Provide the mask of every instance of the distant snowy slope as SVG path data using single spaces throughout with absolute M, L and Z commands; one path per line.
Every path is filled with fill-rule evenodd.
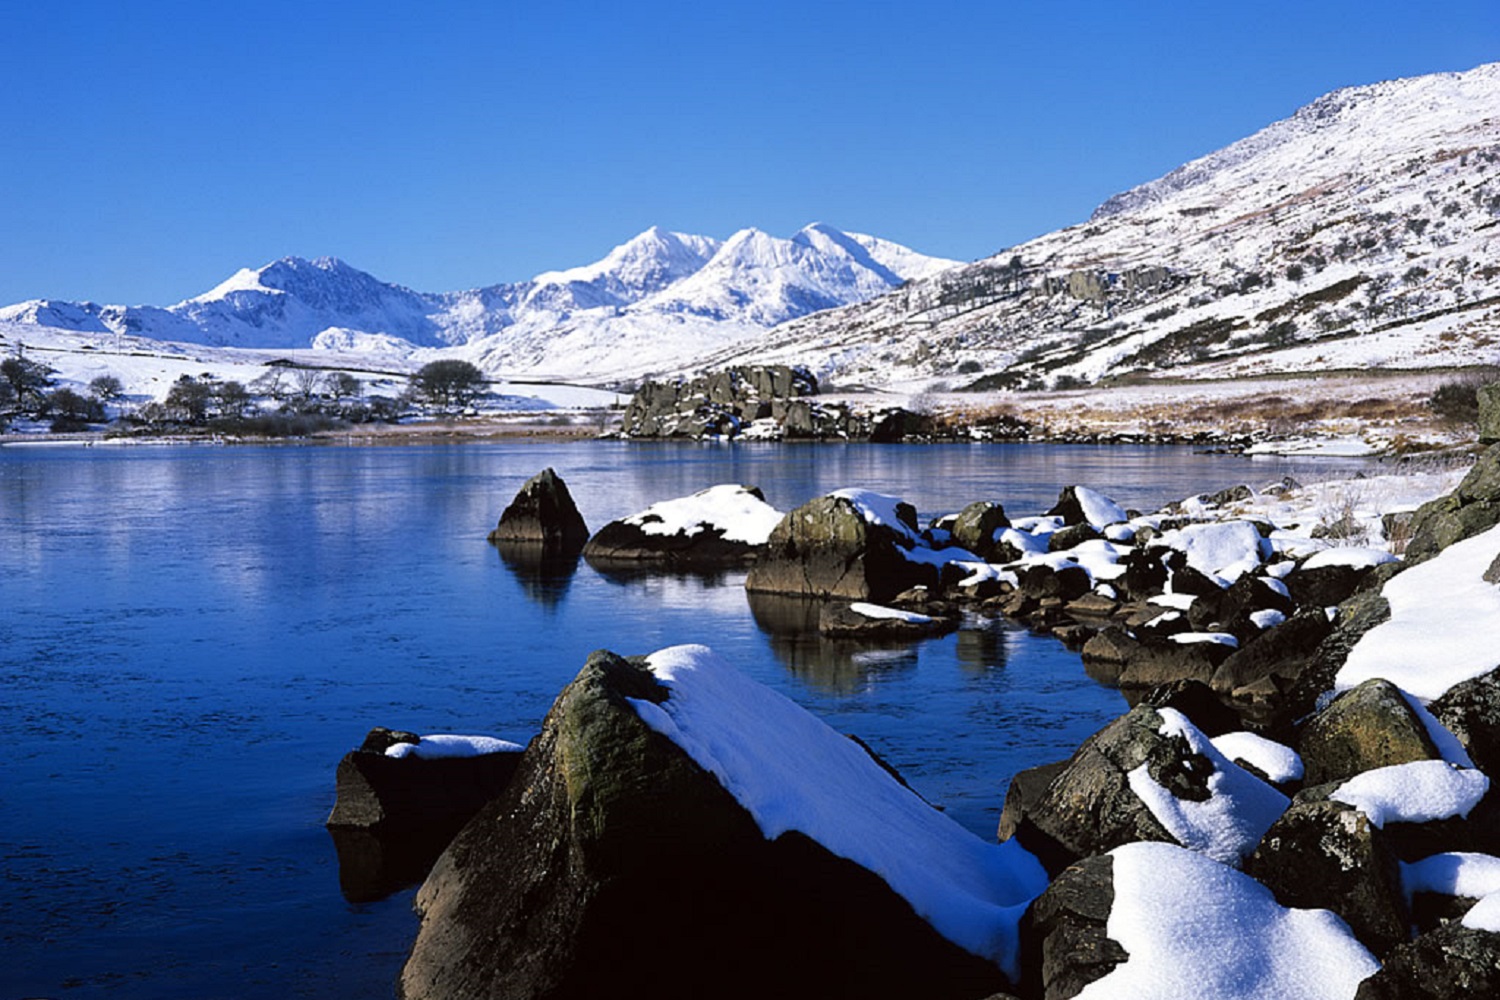
M 529 281 L 434 295 L 383 282 L 336 259 L 287 257 L 257 269 L 242 269 L 208 292 L 168 307 L 32 301 L 0 309 L 0 321 L 85 333 L 114 333 L 182 343 L 261 350 L 313 348 L 389 358 L 441 350 L 473 360 L 494 374 L 605 380 L 626 379 L 674 368 L 698 354 L 751 340 L 778 322 L 862 300 L 957 262 L 927 257 L 899 245 L 818 224 L 785 240 L 748 228 L 723 241 L 651 228 L 593 264 L 540 274 Z
M 1500 362 L 1500 63 L 1459 72 L 1339 89 L 1247 138 L 1107 200 L 1087 222 L 1008 248 L 989 259 L 939 272 L 869 301 L 788 322 L 753 343 L 698 358 L 693 369 L 750 361 L 803 363 L 839 381 L 879 384 L 934 381 L 1016 387 L 1089 382 L 1128 372 L 1214 377 L 1345 368 L 1445 366 Z

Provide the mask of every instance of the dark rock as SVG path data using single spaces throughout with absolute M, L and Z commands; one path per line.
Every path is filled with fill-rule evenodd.
M 896 443 L 912 438 L 930 437 L 934 429 L 934 422 L 931 416 L 912 412 L 899 407 L 895 407 L 882 410 L 871 415 L 868 437 L 872 443 Z
M 1242 484 L 1224 489 L 1215 493 L 1200 495 L 1199 500 L 1207 506 L 1219 507 L 1253 498 L 1254 494 L 1250 487 Z
M 1161 735 L 1162 716 L 1151 706 L 1138 706 L 1085 741 L 1017 822 L 1015 837 L 1054 873 L 1081 858 L 1103 853 L 1123 844 L 1138 841 L 1177 842 L 1129 786 L 1128 773 L 1145 763 L 1153 779 L 1179 798 L 1201 801 L 1210 797 L 1206 781 L 1216 770 L 1208 759 L 1192 752 L 1183 737 Z
M 1434 716 L 1457 736 L 1479 769 L 1491 775 L 1500 775 L 1500 670 L 1495 670 L 1479 677 L 1457 684 L 1427 706 Z
M 1283 579 L 1294 601 L 1301 606 L 1321 608 L 1339 605 L 1353 595 L 1370 574 L 1373 568 L 1368 566 L 1361 567 L 1331 565 L 1306 569 L 1300 567 Z
M 1406 565 L 1414 565 L 1431 558 L 1448 545 L 1479 534 L 1500 522 L 1500 445 L 1491 445 L 1479 458 L 1454 493 L 1422 505 L 1412 518 L 1412 534 L 1405 551 Z
M 987 561 L 1009 561 L 1002 557 L 1010 554 L 999 550 L 995 537 L 996 533 L 1010 526 L 1002 505 L 991 501 L 980 501 L 967 505 L 954 519 L 950 528 L 953 543 Z
M 1004 841 L 1011 839 L 1025 817 L 1039 800 L 1050 784 L 1068 765 L 1068 761 L 1060 761 L 1022 770 L 1013 777 L 1007 791 L 997 829 L 997 840 Z
M 1209 682 L 1218 668 L 1233 651 L 1230 646 L 1216 642 L 1181 643 L 1161 638 L 1138 638 L 1116 625 L 1101 631 L 1087 642 L 1081 651 L 1084 664 L 1090 675 L 1104 683 L 1110 683 L 1123 689 L 1149 689 L 1183 680 Z
M 1398 947 L 1385 957 L 1384 967 L 1361 983 L 1354 1000 L 1452 1000 L 1456 998 L 1487 998 L 1500 996 L 1500 935 L 1449 923 Z
M 378 727 L 370 732 L 361 748 L 344 755 L 336 772 L 337 796 L 327 826 L 385 831 L 429 829 L 446 830 L 449 836 L 507 786 L 519 763 L 520 751 L 505 751 L 468 757 L 434 758 L 385 756 L 386 748 L 401 743 L 418 743 L 418 738 L 411 734 Z
M 918 615 L 926 620 L 911 621 L 901 617 L 884 617 L 865 613 L 846 603 L 829 603 L 822 608 L 818 627 L 821 634 L 834 638 L 878 641 L 883 640 L 911 640 L 940 635 L 953 631 L 958 627 L 958 621 L 953 618 Z
M 991 994 L 1008 986 L 996 968 L 943 939 L 877 876 L 793 831 L 770 841 L 728 792 L 671 741 L 647 727 L 627 699 L 660 703 L 669 695 L 648 670 L 606 653 L 596 653 L 556 702 L 509 790 L 470 823 L 440 859 L 417 897 L 423 923 L 401 976 L 404 1000 L 464 998 L 731 997 L 911 996 L 969 998 Z
M 655 513 L 643 512 L 630 518 L 609 522 L 594 535 L 583 549 L 583 558 L 593 566 L 609 568 L 649 565 L 688 570 L 717 569 L 748 565 L 756 560 L 765 547 L 726 536 L 732 526 L 702 523 L 689 530 L 666 534 L 652 533 L 645 529 L 652 521 L 660 523 L 662 518 Z M 693 495 L 698 498 L 709 492 L 738 491 L 764 504 L 764 494 L 754 486 L 727 487 L 721 486 Z
M 909 561 L 903 553 L 915 547 L 916 523 L 915 510 L 904 503 L 898 509 L 904 517 L 900 528 L 866 521 L 859 507 L 847 497 L 828 496 L 812 500 L 786 515 L 772 533 L 765 551 L 749 572 L 745 586 L 751 591 L 883 602 L 914 586 L 939 587 L 939 573 L 931 564 Z
M 1306 768 L 1305 781 L 1309 786 L 1344 780 L 1371 769 L 1421 760 L 1441 759 L 1441 755 L 1433 745 L 1421 720 L 1398 687 L 1382 679 L 1372 679 L 1340 695 L 1309 721 L 1303 730 L 1297 747 Z
M 1478 437 L 1481 444 L 1493 444 L 1500 441 L 1500 382 L 1492 382 L 1479 388 L 1476 392 L 1476 399 L 1478 406 Z
M 1142 600 L 1161 593 L 1167 584 L 1169 574 L 1160 550 L 1151 551 L 1139 544 L 1120 561 L 1125 567 L 1124 573 L 1114 584 L 1134 600 Z
M 1067 606 L 1068 615 L 1076 617 L 1104 619 L 1112 616 L 1120 609 L 1120 602 L 1095 591 L 1091 591 L 1071 601 Z
M 1211 687 L 1221 695 L 1244 699 L 1234 693 L 1265 678 L 1276 678 L 1275 691 L 1287 690 L 1317 654 L 1318 648 L 1334 627 L 1321 607 L 1297 613 L 1279 625 L 1264 631 L 1230 654 L 1215 672 L 1210 681 Z M 1266 709 L 1275 709 L 1275 705 L 1265 705 Z
M 1317 651 L 1305 664 L 1291 688 L 1284 693 L 1284 711 L 1295 717 L 1302 717 L 1313 712 L 1321 696 L 1332 689 L 1337 674 L 1347 660 L 1350 650 L 1365 634 L 1391 617 L 1389 604 L 1380 593 L 1380 588 L 1399 568 L 1400 564 L 1387 564 L 1376 569 L 1361 590 L 1340 606 L 1331 632 L 1319 645 Z
M 1098 539 L 1102 537 L 1098 529 L 1086 523 L 1081 523 L 1067 526 L 1053 533 L 1048 540 L 1049 551 L 1056 552 L 1069 550 L 1086 542 Z
M 1201 731 L 1210 738 L 1242 729 L 1238 714 L 1223 703 L 1210 687 L 1198 680 L 1185 679 L 1151 688 L 1138 703 L 1157 708 L 1172 708 L 1182 713 Z
M 488 537 L 492 543 L 539 547 L 543 556 L 578 556 L 589 537 L 589 531 L 572 498 L 564 481 L 549 467 L 526 482 L 511 503 L 502 513 L 498 524 Z
M 1029 567 L 1020 575 L 1019 584 L 1020 592 L 1033 599 L 1058 598 L 1065 602 L 1075 601 L 1091 590 L 1092 580 L 1087 571 L 1076 565 L 1066 565 L 1056 569 L 1043 564 L 1036 564 Z
M 1355 807 L 1332 801 L 1311 802 L 1297 801 L 1272 826 L 1244 865 L 1244 871 L 1270 888 L 1282 906 L 1329 909 L 1343 918 L 1359 940 L 1378 955 L 1409 939 L 1408 919 L 1398 860 L 1384 843 L 1381 832 Z
M 1107 936 L 1106 925 L 1114 902 L 1113 859 L 1107 855 L 1085 858 L 1067 867 L 1033 903 L 1022 925 L 1023 993 L 1046 1000 L 1070 1000 L 1088 985 L 1104 976 L 1129 957 L 1121 945 Z

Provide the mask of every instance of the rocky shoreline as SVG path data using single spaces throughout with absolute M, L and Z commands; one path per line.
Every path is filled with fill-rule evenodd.
M 722 486 L 613 523 L 587 543 L 648 570 L 747 563 L 749 596 L 806 602 L 821 631 L 872 643 L 908 642 L 1000 614 L 1078 647 L 1088 672 L 1125 692 L 1134 707 L 1064 760 L 1014 776 L 993 843 L 968 835 L 923 802 L 883 761 L 696 646 L 628 659 L 599 652 L 560 697 L 503 792 L 483 805 L 438 859 L 417 900 L 424 922 L 401 979 L 404 998 L 587 996 L 613 991 L 657 995 L 947 997 L 1198 996 L 1434 997 L 1494 995 L 1500 981 L 1500 847 L 1500 805 L 1487 776 L 1500 762 L 1500 655 L 1486 652 L 1500 612 L 1500 445 L 1485 452 L 1453 489 L 1411 511 L 1327 506 L 1296 482 L 1236 487 L 1150 512 L 1128 511 L 1086 486 L 1067 487 L 1049 512 L 1014 518 L 998 500 L 977 501 L 924 527 L 899 499 L 850 488 L 768 518 L 751 490 Z M 560 479 L 548 470 L 528 483 L 496 528 L 496 542 L 579 551 L 580 526 Z M 1425 594 L 1461 613 L 1441 622 L 1413 603 Z M 670 959 L 657 953 L 669 927 Z

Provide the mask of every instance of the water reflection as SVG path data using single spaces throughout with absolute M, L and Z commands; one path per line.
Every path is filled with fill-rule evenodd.
M 917 642 L 875 643 L 825 637 L 818 630 L 819 616 L 824 603 L 820 600 L 753 592 L 745 594 L 755 623 L 768 638 L 771 651 L 790 673 L 827 694 L 846 695 L 869 689 L 883 678 L 915 669 L 918 663 Z
M 580 561 L 578 555 L 566 556 L 545 549 L 542 543 L 507 542 L 494 542 L 499 558 L 510 571 L 525 595 L 534 602 L 549 612 L 555 611 L 566 595 L 577 572 Z
M 402 890 L 420 884 L 452 839 L 452 831 L 408 832 L 400 834 L 383 834 L 364 829 L 328 828 L 338 859 L 340 891 L 345 899 L 354 904 L 378 902 Z
M 1003 669 L 1007 664 L 1009 644 L 1008 638 L 1015 626 L 1007 625 L 1003 619 L 981 619 L 969 622 L 957 633 L 955 651 L 957 663 L 964 670 L 979 673 L 994 669 Z

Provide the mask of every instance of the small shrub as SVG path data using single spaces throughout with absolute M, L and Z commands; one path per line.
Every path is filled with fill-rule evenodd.
M 1429 397 L 1428 406 L 1436 415 L 1450 422 L 1461 424 L 1478 424 L 1478 411 L 1477 390 L 1490 380 L 1483 377 L 1470 375 L 1446 381 L 1440 384 Z

